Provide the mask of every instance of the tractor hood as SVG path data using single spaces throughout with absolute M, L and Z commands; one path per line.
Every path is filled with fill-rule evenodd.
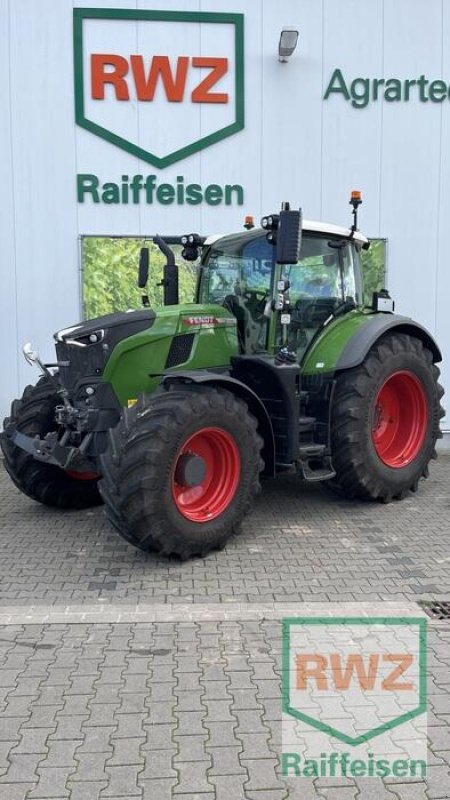
M 60 377 L 63 384 L 70 389 L 82 378 L 86 376 L 101 376 L 107 361 L 115 346 L 121 341 L 143 331 L 151 328 L 156 318 L 156 312 L 150 309 L 134 311 L 113 313 L 71 326 L 54 334 L 57 356 L 60 363 Z
M 156 316 L 155 312 L 149 308 L 143 310 L 124 312 L 118 312 L 109 314 L 71 326 L 54 334 L 54 337 L 57 342 L 63 342 L 80 346 L 87 346 L 99 340 L 90 339 L 90 337 L 100 333 L 104 335 L 106 331 L 120 327 L 126 327 L 129 332 L 121 334 L 117 340 L 150 327 Z

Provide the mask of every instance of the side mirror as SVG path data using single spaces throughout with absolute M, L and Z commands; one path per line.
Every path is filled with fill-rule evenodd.
M 290 210 L 287 202 L 280 212 L 277 231 L 276 248 L 276 262 L 280 264 L 295 264 L 299 261 L 300 255 L 302 232 L 302 210 Z
M 143 289 L 146 287 L 148 281 L 149 273 L 149 249 L 146 247 L 142 247 L 140 251 L 139 261 L 138 278 L 138 288 Z

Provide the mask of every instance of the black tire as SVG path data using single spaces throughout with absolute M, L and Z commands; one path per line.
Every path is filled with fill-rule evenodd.
M 246 404 L 228 391 L 204 387 L 181 388 L 141 397 L 133 408 L 125 409 L 118 425 L 110 431 L 108 447 L 101 457 L 102 479 L 99 484 L 107 516 L 125 539 L 144 551 L 155 551 L 164 555 L 175 555 L 183 559 L 196 555 L 203 556 L 212 549 L 222 547 L 227 539 L 237 530 L 244 516 L 250 509 L 253 499 L 260 489 L 259 474 L 264 466 L 260 455 L 263 442 L 257 431 L 257 421 L 248 411 Z M 189 439 L 205 429 L 220 429 L 238 451 L 240 462 L 240 477 L 223 510 L 210 520 L 194 521 L 179 510 L 175 498 L 175 467 L 181 462 L 180 450 Z
M 329 486 L 349 497 L 389 502 L 393 499 L 402 499 L 411 491 L 416 492 L 420 478 L 428 476 L 428 466 L 431 459 L 436 458 L 435 442 L 441 436 L 439 423 L 444 413 L 440 400 L 444 392 L 438 381 L 440 373 L 430 352 L 418 338 L 402 333 L 391 333 L 381 338 L 370 350 L 365 360 L 360 366 L 338 375 L 332 410 L 331 435 L 333 464 L 336 471 L 336 478 Z M 405 372 L 413 377 L 406 380 L 418 385 L 423 401 L 423 416 L 426 421 L 420 430 L 427 429 L 417 439 L 417 452 L 412 448 L 410 461 L 405 457 L 405 466 L 395 464 L 377 451 L 377 443 L 372 434 L 377 418 L 380 391 L 388 379 Z
M 11 443 L 3 433 L 0 440 L 6 469 L 17 488 L 27 496 L 43 504 L 63 509 L 82 509 L 98 505 L 102 502 L 97 485 L 97 480 L 80 480 L 72 477 L 59 467 L 36 460 L 33 456 Z M 47 377 L 43 377 L 33 386 L 27 386 L 21 399 L 13 401 L 10 416 L 4 420 L 4 428 L 9 422 L 13 422 L 19 431 L 26 435 L 43 437 L 55 429 L 55 406 L 61 402 L 52 383 Z

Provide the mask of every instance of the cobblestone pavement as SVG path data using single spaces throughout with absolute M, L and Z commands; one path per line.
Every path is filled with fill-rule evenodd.
M 427 779 L 285 779 L 280 776 L 281 715 L 280 690 L 281 617 L 287 613 L 341 613 L 345 610 L 392 614 L 392 601 L 415 614 L 419 598 L 438 597 L 450 599 L 450 458 L 441 458 L 417 495 L 389 506 L 350 503 L 329 496 L 320 486 L 302 486 L 292 477 L 268 484 L 240 534 L 222 552 L 184 564 L 138 553 L 110 530 L 100 510 L 65 514 L 44 509 L 21 496 L 3 475 L 0 481 L 0 800 L 87 800 L 136 798 L 202 800 L 312 800 L 450 800 L 450 622 L 430 623 L 428 658 L 428 714 L 429 764 Z
M 450 457 L 442 457 L 432 465 L 431 478 L 421 482 L 418 494 L 388 505 L 343 501 L 318 484 L 305 485 L 291 475 L 266 483 L 253 512 L 245 521 L 241 535 L 233 538 L 222 552 L 211 553 L 207 558 L 181 563 L 141 552 L 126 543 L 108 524 L 101 508 L 78 512 L 60 512 L 37 504 L 20 494 L 0 468 L 0 604 L 16 605 L 94 602 L 152 602 L 189 603 L 248 602 L 412 600 L 449 591 L 450 543 Z

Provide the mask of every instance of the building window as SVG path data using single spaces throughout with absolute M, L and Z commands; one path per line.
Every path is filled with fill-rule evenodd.
M 140 237 L 106 237 L 85 236 L 81 238 L 81 286 L 83 318 L 88 319 L 112 312 L 140 308 L 142 304 L 141 298 L 142 292 L 137 286 L 139 256 L 140 248 L 146 245 L 150 250 L 150 275 L 148 283 L 148 293 L 152 306 L 163 305 L 163 288 L 157 285 L 162 279 L 162 270 L 165 259 L 159 250 L 150 240 Z M 179 272 L 179 284 L 180 302 L 194 302 L 197 269 L 196 263 L 181 261 L 183 265 Z M 174 246 L 176 261 L 180 264 L 180 247 Z

